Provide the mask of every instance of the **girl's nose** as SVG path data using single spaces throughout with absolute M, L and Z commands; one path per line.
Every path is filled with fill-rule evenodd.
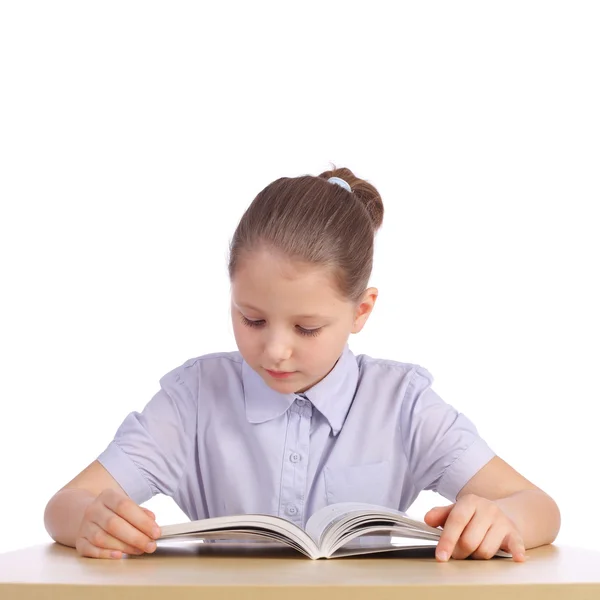
M 272 339 L 267 342 L 265 349 L 265 353 L 268 357 L 271 363 L 271 367 L 275 367 L 279 364 L 287 360 L 291 357 L 292 351 L 290 344 L 281 339 Z

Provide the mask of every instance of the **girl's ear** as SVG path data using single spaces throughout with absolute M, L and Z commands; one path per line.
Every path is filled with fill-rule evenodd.
M 361 331 L 365 324 L 373 309 L 378 296 L 378 290 L 375 288 L 368 288 L 363 294 L 357 307 L 356 308 L 354 321 L 351 329 L 351 333 L 357 333 Z

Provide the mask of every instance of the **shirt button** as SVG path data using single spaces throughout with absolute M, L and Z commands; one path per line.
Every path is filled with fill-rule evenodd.
M 287 509 L 288 514 L 293 515 L 297 514 L 298 510 L 296 506 L 292 505 L 289 505 Z
M 305 404 L 305 400 L 300 398 L 297 398 L 297 402 L 296 400 L 298 406 L 303 407 Z
M 290 460 L 292 463 L 296 463 L 300 461 L 301 457 L 298 453 L 292 453 L 290 456 Z

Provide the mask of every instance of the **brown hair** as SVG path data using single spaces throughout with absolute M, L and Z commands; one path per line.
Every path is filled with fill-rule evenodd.
M 349 168 L 336 168 L 333 164 L 333 170 L 326 171 L 317 176 L 305 175 L 292 178 L 283 177 L 272 182 L 259 193 L 242 216 L 230 243 L 229 275 L 232 280 L 242 255 L 264 248 L 277 251 L 289 258 L 330 268 L 342 297 L 356 302 L 365 290 L 372 270 L 374 237 L 383 220 L 383 203 L 375 187 L 367 181 L 357 178 Z M 329 177 L 340 177 L 350 185 L 352 192 L 339 185 L 327 181 Z

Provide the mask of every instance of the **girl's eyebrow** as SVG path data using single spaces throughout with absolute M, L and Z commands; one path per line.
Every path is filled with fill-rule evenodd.
M 291 318 L 300 319 L 309 319 L 313 318 L 318 319 L 325 319 L 324 315 L 313 314 L 311 315 L 296 315 Z M 242 307 L 258 312 L 264 312 L 259 309 L 251 305 L 243 303 L 235 303 L 238 307 Z

